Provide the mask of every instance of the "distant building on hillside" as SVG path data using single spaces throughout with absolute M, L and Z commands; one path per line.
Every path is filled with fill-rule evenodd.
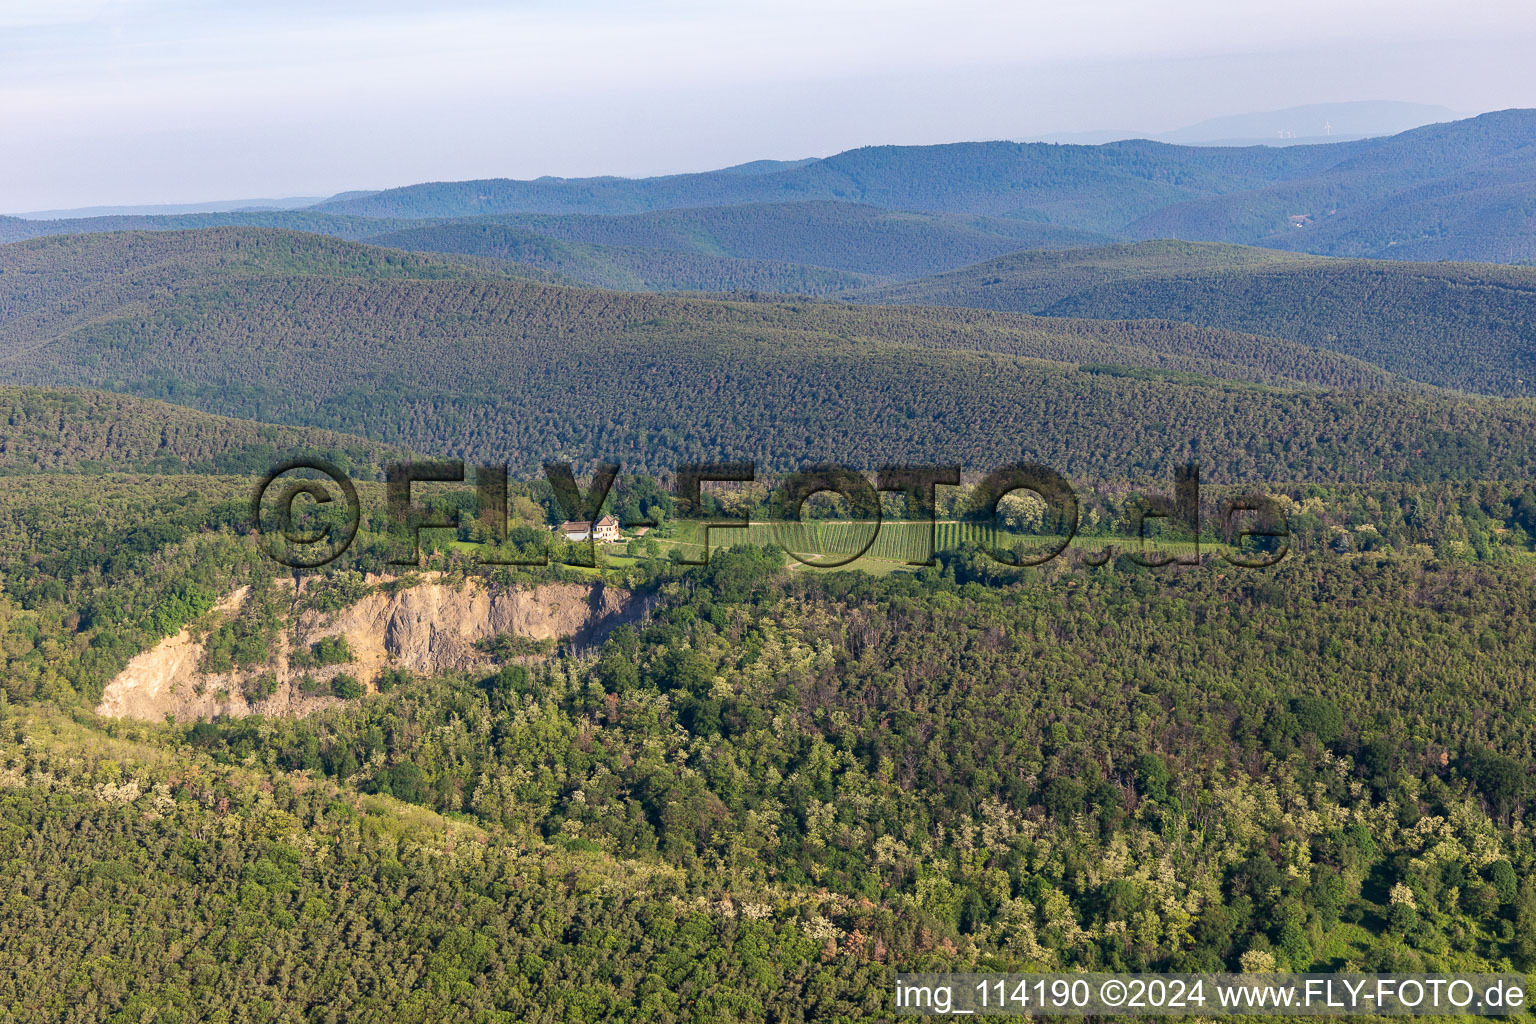
M 587 521 L 566 521 L 555 529 L 568 542 L 581 542 L 590 539 L 607 542 L 617 541 L 621 538 L 618 519 L 611 515 L 605 515 L 594 523 Z

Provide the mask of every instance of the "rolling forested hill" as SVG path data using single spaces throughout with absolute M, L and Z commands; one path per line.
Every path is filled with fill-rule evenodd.
M 1529 403 L 1476 400 L 1417 387 L 1361 362 L 1281 340 L 1162 321 L 1060 320 L 972 310 L 722 301 L 577 289 L 471 274 L 466 268 L 310 236 L 231 229 L 191 236 L 113 235 L 33 242 L 0 253 L 34 272 L 51 257 L 81 271 L 90 305 L 70 291 L 28 303 L 0 322 L 0 375 L 16 383 L 106 387 L 228 415 L 338 430 L 421 450 L 504 458 L 529 469 L 546 457 L 613 458 L 658 471 L 695 458 L 754 458 L 767 468 L 831 458 L 867 466 L 903 459 L 961 460 L 975 467 L 1031 456 L 1070 473 L 1115 477 L 1163 473 L 1189 457 L 1228 479 L 1493 477 L 1530 472 L 1536 448 Z M 199 254 L 185 263 L 127 258 L 182 245 Z
M 1210 243 L 1163 240 L 1076 249 L 1062 252 L 1021 251 L 919 279 L 873 289 L 851 298 L 877 304 L 931 304 L 1036 313 L 1072 296 L 1099 285 L 1202 272 L 1248 270 L 1290 265 L 1329 265 L 1327 260 L 1283 251 Z
M 0 386 L 0 473 L 81 471 L 148 471 L 160 473 L 262 474 L 296 451 L 322 457 L 353 474 L 378 476 L 386 459 L 403 455 L 402 450 L 326 431 L 269 425 L 217 416 L 156 401 L 94 390 Z
M 122 216 L 46 221 L 0 218 L 0 243 L 50 235 L 123 231 L 170 231 L 239 226 L 288 229 L 406 249 L 494 257 L 555 271 L 573 281 L 629 290 L 754 290 L 819 294 L 869 283 L 915 277 L 968 265 L 1009 251 L 1100 244 L 1108 237 L 1037 222 L 968 216 L 904 213 L 850 203 L 804 202 L 669 211 L 629 216 L 578 215 L 481 217 L 452 219 L 374 219 L 301 210 L 149 216 Z
M 316 275 L 334 279 L 388 279 L 487 278 L 514 274 L 547 278 L 550 274 L 531 267 L 474 257 L 417 255 L 355 245 L 323 237 L 291 232 L 226 228 L 192 232 L 52 236 L 0 247 L 0 326 L 7 338 L 7 351 L 14 353 L 34 339 L 43 339 L 104 314 L 172 296 L 179 283 L 212 277 L 230 280 L 278 275 L 299 278 Z
M 1536 269 L 1484 265 L 1324 259 L 1266 250 L 1214 244 L 1160 241 L 1063 252 L 1022 252 L 913 282 L 867 290 L 856 299 L 876 303 L 917 303 L 1020 311 L 1046 316 L 1125 318 L 1161 317 L 1277 336 L 1367 360 L 1397 374 L 1437 385 L 1490 394 L 1536 395 Z
M 101 286 L 114 287 L 131 280 L 143 285 L 162 286 L 212 272 L 230 277 L 283 275 L 378 279 L 392 277 L 426 278 L 483 276 L 491 264 L 467 265 L 463 262 L 393 252 L 295 232 L 228 229 L 165 233 L 144 232 L 46 237 L 8 245 L 0 250 L 0 322 L 51 309 L 50 305 L 69 295 L 75 303 Z

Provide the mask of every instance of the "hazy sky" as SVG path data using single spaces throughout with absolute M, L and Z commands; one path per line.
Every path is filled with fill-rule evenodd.
M 1393 98 L 1472 111 L 1536 105 L 1536 8 L 1527 0 L 1453 4 L 1443 0 L 1052 0 L 1048 2 L 837 0 L 440 3 L 127 0 L 0 0 L 0 210 L 303 195 L 470 177 L 660 173 L 702 169 L 756 158 L 824 155 L 858 145 L 1010 138 L 1108 128 L 1150 133 L 1221 115 L 1331 101 Z

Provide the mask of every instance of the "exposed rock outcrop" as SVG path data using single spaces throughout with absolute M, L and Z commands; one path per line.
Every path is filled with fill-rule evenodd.
M 186 629 L 133 658 L 106 688 L 98 714 L 155 721 L 173 714 L 179 722 L 225 715 L 237 717 L 255 712 L 283 715 L 305 714 L 338 702 L 336 697 L 304 695 L 298 683 L 305 675 L 323 682 L 345 671 L 371 691 L 385 668 L 397 668 L 424 675 L 491 665 L 491 659 L 475 647 L 477 642 L 508 633 L 533 640 L 569 641 L 581 646 L 596 643 L 613 628 L 642 616 L 649 602 L 627 591 L 600 585 L 553 583 L 524 589 L 491 587 L 474 578 L 454 584 L 429 573 L 408 587 L 390 577 L 370 577 L 371 592 L 338 612 L 303 611 L 284 633 L 270 664 L 226 673 L 207 673 L 199 668 L 205 647 Z M 333 636 L 345 636 L 352 661 L 322 669 L 300 669 L 290 664 L 293 648 Z M 275 678 L 275 690 L 254 704 L 246 698 L 247 684 L 265 674 Z M 217 615 L 237 614 L 246 594 L 244 587 L 214 609 Z
M 459 589 L 439 582 L 426 582 L 394 594 L 377 591 L 331 617 L 308 611 L 300 619 L 300 633 L 310 642 L 332 635 L 345 635 L 354 658 L 354 674 L 372 681 L 386 665 L 428 674 L 485 664 L 489 659 L 475 649 L 475 642 L 506 633 L 537 640 L 571 640 L 580 645 L 591 644 L 617 625 L 635 617 L 642 608 L 631 593 L 613 588 L 570 584 L 547 584 L 531 590 L 493 590 L 471 581 Z

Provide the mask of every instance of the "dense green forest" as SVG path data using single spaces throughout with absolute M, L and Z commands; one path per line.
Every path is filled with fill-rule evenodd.
M 787 569 L 779 551 L 732 547 L 695 570 L 656 560 L 612 578 L 659 601 L 643 625 L 617 629 L 600 649 L 392 685 L 308 718 L 159 723 L 99 720 L 85 712 L 122 656 L 206 615 L 217 594 L 274 576 L 234 511 L 246 495 L 242 477 L 35 475 L 0 480 L 6 546 L 59 554 L 4 562 L 0 641 L 6 656 L 0 726 L 0 860 L 5 861 L 0 996 L 16 1020 L 205 1019 L 218 1006 L 233 1020 L 879 1020 L 893 970 L 1222 969 L 1272 961 L 1280 969 L 1397 971 L 1529 968 L 1536 960 L 1532 678 L 1536 495 L 1527 485 L 1283 486 L 1294 552 L 1274 570 L 1061 562 L 1009 571 L 970 548 L 942 552 L 935 567 L 890 575 Z M 326 569 L 314 606 L 357 598 L 360 560 Z M 1080 488 L 1093 521 L 1114 522 L 1134 487 Z M 480 572 L 444 551 L 449 573 Z
M 720 557 L 683 606 L 655 615 L 645 630 L 617 632 L 587 671 L 505 671 L 278 727 L 238 722 L 192 735 L 233 764 L 256 752 L 429 806 L 569 838 L 624 857 L 650 857 L 759 884 L 815 885 L 850 898 L 910 905 L 935 932 L 1014 962 L 1139 969 L 1156 965 L 1214 969 L 1257 947 L 1292 967 L 1496 961 L 1528 957 L 1533 894 L 1490 894 L 1498 861 L 1528 866 L 1528 841 L 1509 827 L 1530 812 L 1530 629 L 1515 621 L 1530 598 L 1528 574 L 1362 555 L 1332 562 L 1322 581 L 1308 558 L 1264 578 L 1211 574 L 1071 576 L 976 588 L 964 553 L 920 578 L 795 575 L 745 549 Z M 1393 886 L 1408 885 L 1423 915 L 1395 914 Z M 876 928 L 866 947 L 903 948 L 901 932 Z M 1491 692 L 1508 712 L 1486 715 Z M 368 774 L 379 740 L 386 758 Z M 1155 865 L 1180 850 L 1162 878 Z
M 432 812 L 301 772 L 221 764 L 164 728 L 90 729 L 62 716 L 8 710 L 0 728 L 0 861 L 4 864 L 0 1015 L 14 1021 L 242 1021 L 497 1022 L 872 1019 L 882 1008 L 883 968 L 852 948 L 827 952 L 827 938 L 879 914 L 812 891 L 721 888 L 717 879 L 650 860 L 621 860 L 586 848 Z
M 1536 269 L 1465 264 L 1320 259 L 1267 250 L 1168 240 L 1063 252 L 1021 252 L 920 280 L 872 289 L 855 297 L 871 303 L 916 303 L 1025 312 L 1045 316 L 1122 318 L 1159 317 L 1274 336 L 1360 358 L 1400 375 L 1437 385 L 1490 394 L 1532 394 L 1536 380 Z
M 1536 961 L 1536 877 L 1531 604 L 1536 568 L 1536 492 L 1529 483 L 1277 484 L 1267 489 L 1288 515 L 1290 555 L 1271 571 L 1207 564 L 1148 570 L 1121 556 L 1097 568 L 1074 556 L 1020 572 L 965 546 L 940 551 L 935 566 L 879 575 L 788 567 L 777 549 L 725 548 L 699 569 L 653 554 L 625 567 L 492 569 L 506 584 L 585 578 L 649 592 L 657 602 L 644 623 L 614 631 L 597 650 L 537 654 L 477 673 L 409 677 L 306 718 L 147 722 L 101 720 L 88 712 L 129 656 L 208 618 L 221 595 L 287 574 L 259 552 L 246 517 L 251 476 L 188 476 L 209 441 L 195 430 L 176 434 L 176 475 L 25 472 L 0 479 L 0 861 L 4 862 L 0 999 L 15 1020 L 745 1020 L 884 1020 L 894 970 L 1218 969 L 1273 962 L 1280 969 L 1404 971 L 1528 968 Z M 347 559 L 319 572 L 303 607 L 335 610 L 367 593 L 389 543 L 382 484 L 362 483 L 365 531 Z M 1122 533 L 1142 489 L 1165 494 L 1169 481 L 1084 480 L 1077 482 L 1085 533 Z M 119 396 L 14 390 L 13 407 L 56 424 L 61 448 Z M 622 479 L 612 498 L 621 515 L 671 521 L 682 511 L 647 481 Z M 518 530 L 564 518 L 548 486 L 521 479 L 510 501 Z M 769 514 L 771 479 L 722 497 L 721 513 Z M 458 579 L 487 570 L 439 543 L 426 563 Z M 941 515 L 966 515 L 960 488 L 943 490 Z M 474 491 L 458 488 L 456 507 L 474 510 Z

